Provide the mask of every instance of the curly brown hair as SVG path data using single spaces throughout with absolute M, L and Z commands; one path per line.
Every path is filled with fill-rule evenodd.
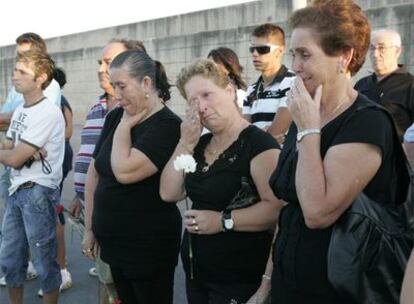
M 336 56 L 350 49 L 354 50 L 353 56 L 349 64 L 348 69 L 352 76 L 356 74 L 364 63 L 370 42 L 370 34 L 371 28 L 368 19 L 360 7 L 351 0 L 316 0 L 309 6 L 294 12 L 289 21 L 292 30 L 296 28 L 311 28 L 317 33 L 322 50 L 329 56 Z

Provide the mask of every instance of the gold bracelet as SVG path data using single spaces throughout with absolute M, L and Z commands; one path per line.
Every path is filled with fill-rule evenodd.
M 271 276 L 264 274 L 262 275 L 262 279 L 265 279 L 271 281 Z

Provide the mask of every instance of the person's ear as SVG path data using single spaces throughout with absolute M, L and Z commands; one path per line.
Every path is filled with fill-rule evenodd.
M 354 49 L 353 48 L 349 48 L 349 49 L 344 51 L 342 55 L 339 56 L 338 67 L 339 73 L 345 73 L 347 72 L 354 53 Z
M 236 97 L 236 90 L 233 84 L 231 83 L 230 83 L 226 86 L 225 91 L 228 92 L 226 93 L 230 95 L 232 99 L 235 99 Z
M 153 83 L 151 78 L 147 76 L 144 76 L 143 80 L 142 78 L 141 86 L 145 93 L 149 94 L 150 93 L 152 89 Z
M 47 81 L 48 77 L 46 73 L 43 73 L 41 74 L 35 78 L 36 83 L 39 88 L 42 88 L 43 83 Z
M 402 52 L 402 46 L 396 46 L 396 57 L 397 61 L 400 56 Z

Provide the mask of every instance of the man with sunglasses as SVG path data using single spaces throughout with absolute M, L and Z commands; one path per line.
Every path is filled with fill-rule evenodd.
M 414 77 L 402 65 L 397 64 L 402 51 L 401 46 L 401 37 L 396 31 L 388 29 L 383 29 L 372 32 L 371 36 L 370 55 L 371 62 L 374 72 L 373 74 L 361 79 L 356 83 L 354 88 L 374 101 L 382 105 L 389 110 L 393 117 L 401 140 L 403 140 L 403 136 L 408 127 L 414 122 Z
M 246 119 L 253 124 L 269 132 L 277 139 L 279 143 L 283 143 L 285 134 L 289 127 L 291 122 L 291 117 L 287 108 L 287 96 L 286 94 L 290 87 L 294 76 L 293 72 L 289 71 L 281 62 L 285 51 L 285 40 L 284 31 L 277 25 L 266 23 L 255 28 L 252 34 L 249 50 L 251 54 L 254 68 L 262 74 L 256 82 L 249 87 L 243 105 L 243 114 Z

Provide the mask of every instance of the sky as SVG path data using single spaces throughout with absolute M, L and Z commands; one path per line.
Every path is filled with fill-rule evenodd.
M 25 32 L 36 32 L 44 38 L 48 38 L 86 31 L 142 21 L 212 8 L 254 1 L 252 0 L 117 0 L 109 1 L 103 0 L 99 2 L 94 0 L 2 0 L 2 12 L 0 20 L 0 46 L 15 44 L 16 37 Z

